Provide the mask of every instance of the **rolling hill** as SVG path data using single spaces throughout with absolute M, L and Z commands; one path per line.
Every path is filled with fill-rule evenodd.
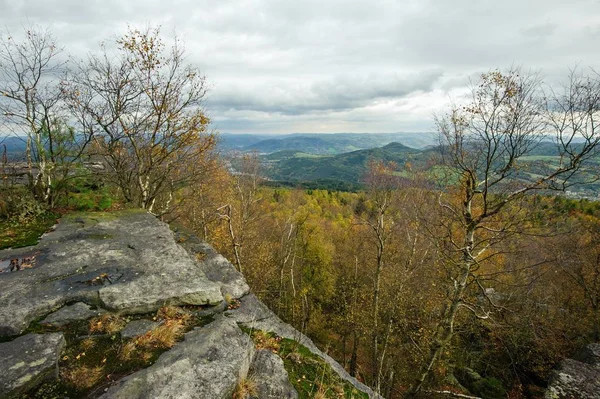
M 435 133 L 346 133 L 324 134 L 306 134 L 298 133 L 285 135 L 235 134 L 222 133 L 220 137 L 219 147 L 224 151 L 237 151 L 246 152 L 255 151 L 262 154 L 268 154 L 286 150 L 293 150 L 322 155 L 333 155 L 384 146 L 392 142 L 401 142 L 410 147 L 417 148 L 423 148 L 435 144 Z
M 330 156 L 317 156 L 298 151 L 289 150 L 273 153 L 263 157 L 267 170 L 268 177 L 274 180 L 295 181 L 315 181 L 332 180 L 353 183 L 359 183 L 370 160 L 378 160 L 387 162 L 392 161 L 401 166 L 408 162 L 422 160 L 428 152 L 408 147 L 396 141 L 383 147 L 361 150 Z

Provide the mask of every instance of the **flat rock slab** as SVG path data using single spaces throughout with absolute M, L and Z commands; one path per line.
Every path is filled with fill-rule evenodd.
M 125 327 L 120 333 L 122 338 L 131 338 L 143 335 L 159 326 L 162 322 L 143 319 L 138 320 L 134 320 L 128 323 Z
M 99 306 L 106 309 L 130 314 L 151 312 L 166 304 L 177 305 L 196 305 L 217 304 L 222 301 L 221 284 L 210 280 L 200 266 L 199 262 L 175 242 L 173 235 L 168 226 L 146 212 L 129 210 L 115 213 L 86 213 L 69 215 L 63 218 L 54 231 L 45 235 L 35 247 L 12 249 L 0 251 L 0 260 L 24 258 L 35 253 L 35 267 L 16 272 L 0 273 L 0 291 L 2 295 L 2 305 L 0 309 L 0 335 L 17 335 L 26 329 L 30 322 L 60 308 L 67 303 L 80 301 Z
M 250 368 L 249 373 L 250 377 L 256 382 L 257 388 L 256 399 L 298 399 L 298 394 L 290 382 L 287 371 L 285 370 L 283 360 L 277 355 L 268 350 L 259 350 L 256 353 Z
M 0 380 L 0 397 L 9 397 L 30 389 L 46 379 L 58 377 L 58 359 L 65 345 L 65 340 L 62 333 L 51 333 L 49 334 L 29 334 L 18 338 L 10 342 L 0 344 L 0 369 L 2 373 Z
M 184 340 L 169 351 L 162 354 L 155 364 L 146 369 L 137 372 L 119 381 L 100 397 L 106 399 L 166 398 L 179 399 L 230 399 L 238 381 L 246 376 L 255 350 L 252 340 L 239 329 L 235 322 L 221 316 L 210 324 L 187 333 Z
M 90 306 L 82 302 L 78 302 L 69 306 L 65 306 L 48 316 L 40 322 L 42 324 L 57 327 L 61 327 L 74 321 L 85 320 L 103 313 L 101 310 L 92 310 Z

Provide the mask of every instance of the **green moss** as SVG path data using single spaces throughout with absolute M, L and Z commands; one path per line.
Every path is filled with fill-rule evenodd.
M 279 342 L 279 346 L 278 355 L 283 359 L 285 368 L 288 373 L 289 379 L 292 384 L 298 393 L 300 399 L 308 399 L 313 398 L 318 391 L 324 393 L 326 398 L 368 399 L 368 395 L 358 390 L 352 385 L 343 379 L 322 359 L 318 356 L 312 353 L 308 348 L 293 340 L 284 338 L 279 340 L 275 334 L 256 331 L 240 325 L 240 329 L 252 337 L 257 344 L 257 340 L 264 341 L 264 337 L 277 338 Z
M 19 224 L 12 220 L 0 220 L 0 249 L 25 247 L 35 245 L 39 242 L 41 235 L 49 230 L 57 221 L 60 214 L 53 212 L 44 212 L 29 223 Z
M 71 212 L 63 216 L 63 220 L 66 222 L 70 222 L 81 223 L 86 227 L 95 225 L 101 222 L 114 220 L 130 215 L 147 212 L 145 210 L 137 208 L 130 208 L 132 209 L 127 209 L 115 211 L 97 211 L 75 212 Z

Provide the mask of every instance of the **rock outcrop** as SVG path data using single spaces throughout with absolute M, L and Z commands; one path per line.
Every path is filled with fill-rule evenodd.
M 203 305 L 220 303 L 223 299 L 220 284 L 210 280 L 200 270 L 199 263 L 173 240 L 173 234 L 167 225 L 158 221 L 151 215 L 137 211 L 130 211 L 119 214 L 98 214 L 67 217 L 54 231 L 46 235 L 36 247 L 0 251 L 0 259 L 15 258 L 34 258 L 33 266 L 16 273 L 2 273 L 0 281 L 0 291 L 3 297 L 3 305 L 0 309 L 0 335 L 21 334 L 33 320 L 57 310 L 67 303 L 80 301 L 109 310 L 134 314 L 154 311 L 166 303 L 174 305 Z
M 333 359 L 318 349 L 310 339 L 282 321 L 253 295 L 243 277 L 224 257 L 198 238 L 181 231 L 175 232 L 151 215 L 140 211 L 125 211 L 114 213 L 90 213 L 67 216 L 34 247 L 0 251 L 0 262 L 27 258 L 27 266 L 20 271 L 0 271 L 0 335 L 7 342 L 0 344 L 0 369 L 13 373 L 4 377 L 0 387 L 0 397 L 10 397 L 44 388 L 52 392 L 53 397 L 86 395 L 91 392 L 104 398 L 230 398 L 243 381 L 251 380 L 256 389 L 248 394 L 255 398 L 297 398 L 298 394 L 286 370 L 284 359 L 275 351 L 256 349 L 250 331 L 260 330 L 301 344 L 336 374 L 336 378 L 364 397 L 378 397 L 369 388 L 352 377 Z
M 231 397 L 239 380 L 246 377 L 255 349 L 250 337 L 242 332 L 233 321 L 220 316 L 217 320 L 202 328 L 186 333 L 184 341 L 162 355 L 154 365 L 124 378 L 106 392 L 101 398 L 110 399 L 178 398 L 182 399 L 203 398 L 226 399 Z
M 587 346 L 577 357 L 577 359 L 566 359 L 562 361 L 559 367 L 555 372 L 545 393 L 545 399 L 595 399 L 600 398 L 600 344 L 596 343 Z

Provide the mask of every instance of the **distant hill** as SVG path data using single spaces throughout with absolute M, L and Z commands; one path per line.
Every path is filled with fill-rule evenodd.
M 12 161 L 16 161 L 24 159 L 24 155 L 26 148 L 26 142 L 24 138 L 12 136 L 0 136 L 0 158 L 4 154 L 5 148 L 8 160 Z
M 346 133 L 324 134 L 306 134 L 300 133 L 281 135 L 241 134 L 229 134 L 225 133 L 220 135 L 220 148 L 225 151 L 238 151 L 245 152 L 256 151 L 262 154 L 268 154 L 280 151 L 289 150 L 301 151 L 307 153 L 325 155 L 334 155 L 359 150 L 381 147 L 392 142 L 401 142 L 410 147 L 417 148 L 423 148 L 436 143 L 434 133 Z
M 440 165 L 431 162 L 439 152 L 439 148 L 434 146 L 420 149 L 413 148 L 397 142 L 393 142 L 381 147 L 354 151 L 333 155 L 317 154 L 296 150 L 285 150 L 262 155 L 266 176 L 273 181 L 286 185 L 315 188 L 325 188 L 329 189 L 342 188 L 356 189 L 360 188 L 369 160 L 392 161 L 398 165 L 398 174 L 402 176 L 406 173 L 404 169 L 407 163 L 423 171 L 433 179 L 439 177 Z M 556 167 L 560 159 L 555 145 L 550 142 L 542 142 L 530 154 L 521 158 L 519 162 L 520 168 L 509 178 L 515 180 L 533 181 L 543 174 L 547 174 L 550 169 Z M 586 181 L 586 184 L 576 185 L 569 190 L 573 196 L 583 196 L 589 198 L 596 198 L 600 192 L 600 182 L 589 183 L 600 168 L 600 156 L 596 156 L 589 165 L 580 175 L 580 182 Z
M 389 161 L 395 162 L 401 167 L 407 162 L 423 159 L 426 152 L 406 146 L 400 143 L 394 142 L 382 147 L 355 151 L 331 156 L 306 154 L 308 153 L 288 150 L 273 153 L 263 157 L 266 165 L 268 175 L 271 179 L 287 181 L 301 181 L 334 180 L 352 183 L 359 183 L 370 160 Z

